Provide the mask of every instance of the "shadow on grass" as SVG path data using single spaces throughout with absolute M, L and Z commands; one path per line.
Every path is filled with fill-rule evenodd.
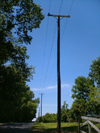
M 52 127 L 48 129 L 46 129 L 43 127 L 34 127 L 32 128 L 30 133 L 57 133 L 57 128 L 52 128 Z M 78 133 L 78 126 L 71 126 L 69 127 L 61 127 L 61 133 Z
M 0 124 L 0 133 L 30 133 L 30 129 L 33 124 L 33 122 L 29 122 L 31 123 L 11 123 L 13 124 L 9 123 L 6 123 Z
M 64 133 L 68 133 L 66 132 L 71 133 L 78 133 L 78 126 L 71 126 L 69 127 L 62 127 L 62 130 Z

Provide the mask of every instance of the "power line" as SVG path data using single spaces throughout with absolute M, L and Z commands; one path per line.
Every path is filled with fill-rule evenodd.
M 47 75 L 50 62 L 52 51 L 53 46 L 56 33 L 56 26 L 55 28 L 53 38 L 53 39 L 50 52 L 48 63 L 46 71 L 46 73 L 44 82 L 43 89 L 44 87 Z
M 51 77 L 54 66 L 56 59 L 57 58 L 55 58 L 51 72 L 49 77 L 48 84 L 49 82 L 49 81 Z M 60 14 L 63 2 L 63 0 L 61 0 L 61 2 L 59 10 L 59 14 Z M 63 39 L 63 35 L 65 31 L 66 27 L 66 26 L 68 19 L 67 20 L 65 24 L 62 36 Z M 70 12 L 72 8 L 72 6 L 74 2 L 74 0 L 73 0 L 69 11 Z M 62 42 L 62 39 L 61 40 Z
M 63 37 L 66 27 L 68 21 L 68 17 L 65 23 L 64 28 L 61 39 L 61 43 L 62 41 Z M 56 60 L 56 58 L 55 58 L 51 72 L 49 77 L 48 82 L 49 83 L 52 73 Z M 73 0 L 69 10 L 69 14 L 70 14 L 74 1 L 75 0 Z M 64 0 L 62 0 L 60 6 L 59 11 L 59 15 L 62 7 L 63 1 Z
M 51 0 L 50 1 L 49 7 L 49 11 L 50 13 L 51 4 Z
M 68 17 L 65 23 L 64 28 L 62 34 L 61 41 L 62 43 L 63 36 L 65 32 L 66 26 L 68 21 Z M 69 11 L 69 15 L 72 9 L 73 3 L 74 5 L 74 0 L 73 0 L 70 7 Z
M 42 83 L 43 72 L 44 64 L 45 54 L 47 41 L 48 28 L 49 22 L 49 18 L 48 16 L 47 23 L 46 33 L 45 40 L 44 51 L 43 58 L 42 71 L 41 75 L 41 79 L 40 82 L 41 80 L 40 86 Z M 49 10 L 50 12 L 51 4 L 51 0 L 50 0 L 49 6 Z M 40 87 L 41 89 L 41 86 Z
M 49 84 L 49 80 L 50 80 L 53 69 L 53 68 L 55 64 L 56 58 L 55 58 L 51 72 L 49 78 L 48 82 Z M 61 3 L 59 9 L 59 14 L 60 14 L 63 2 L 63 0 L 61 0 Z M 51 53 L 50 51 L 49 62 L 50 62 Z M 48 70 L 49 63 L 48 62 L 47 70 Z M 53 37 L 53 41 L 54 43 L 54 39 Z M 51 46 L 51 50 L 52 52 L 52 48 Z M 47 71 L 46 73 L 47 76 Z M 49 11 L 49 13 L 50 13 L 50 12 Z M 54 32 L 55 32 L 55 31 L 54 30 Z M 55 34 L 54 33 L 54 35 L 55 35 Z M 53 44 L 53 43 L 52 42 L 52 44 Z M 46 81 L 46 78 L 45 79 Z
M 45 83 L 48 71 L 50 61 L 51 57 L 52 50 L 54 39 L 54 38 L 53 36 L 53 40 L 50 53 L 49 59 L 46 71 L 45 80 L 44 79 L 43 89 L 44 87 Z M 62 42 L 63 37 L 66 27 L 68 20 L 68 18 L 65 23 L 64 28 L 61 39 Z M 59 14 L 60 14 L 63 2 L 63 0 L 61 0 L 61 2 L 59 10 Z M 70 7 L 69 12 L 70 14 L 74 1 L 75 0 L 73 0 Z M 50 1 L 49 7 L 49 11 L 50 13 L 51 1 L 51 0 Z M 54 34 L 55 36 L 55 32 L 54 30 Z M 55 62 L 55 61 L 54 60 L 54 62 Z M 53 66 L 54 66 L 54 65 L 53 64 Z M 52 69 L 53 71 L 53 68 Z M 50 76 L 51 78 L 51 75 Z
M 63 0 L 61 0 L 61 2 L 59 10 L 59 14 L 60 14 L 63 2 Z
M 72 9 L 73 3 L 74 5 L 74 0 L 73 0 L 69 10 L 69 15 Z
M 62 42 L 63 36 L 65 32 L 66 26 L 68 21 L 68 17 L 65 23 L 64 27 L 61 38 L 61 42 Z
M 49 83 L 49 81 L 50 81 L 53 70 L 56 60 L 56 57 L 55 57 L 52 68 L 50 74 L 49 79 L 48 77 L 48 82 L 47 87 Z
M 49 63 L 50 63 L 50 59 L 51 59 L 51 53 L 52 53 L 53 43 L 54 42 L 54 38 L 55 38 L 55 31 L 57 30 L 55 29 L 54 33 L 53 42 L 52 42 L 51 51 L 50 51 L 49 61 L 48 61 L 48 65 L 47 64 L 46 75 L 45 75 L 45 80 L 44 80 L 43 88 L 44 88 L 45 82 L 46 81 L 47 73 L 48 73 Z M 60 8 L 59 8 L 59 15 L 61 11 L 62 5 L 63 4 L 63 0 L 61 0 Z M 49 4 L 49 13 L 51 8 L 51 0 L 50 0 L 50 4 Z M 43 75 L 43 67 L 42 67 L 42 75 Z M 45 42 L 47 41 L 47 37 L 46 37 Z M 43 58 L 43 64 L 44 64 L 44 58 Z M 42 82 L 42 76 L 41 76 L 41 82 Z M 45 57 L 45 52 L 44 52 L 44 57 Z M 47 25 L 47 28 L 48 28 L 48 25 Z M 47 32 L 46 32 L 46 35 L 47 35 Z M 46 47 L 46 45 L 45 46 Z M 48 23 L 47 23 L 48 24 Z M 45 43 L 46 44 L 46 43 Z M 46 49 L 46 48 L 45 48 Z

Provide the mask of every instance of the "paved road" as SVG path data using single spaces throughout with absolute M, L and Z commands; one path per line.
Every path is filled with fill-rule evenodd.
M 7 123 L 0 125 L 0 133 L 30 133 L 30 129 L 32 126 L 34 122 L 30 122 L 32 123 L 19 123 L 7 124 Z

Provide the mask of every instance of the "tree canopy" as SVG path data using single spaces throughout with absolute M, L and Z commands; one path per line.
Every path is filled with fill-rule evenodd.
M 0 3 L 0 64 L 2 64 L 9 60 L 9 58 L 15 58 L 18 52 L 18 48 L 17 50 L 15 46 L 14 46 L 16 43 L 17 47 L 19 43 L 21 45 L 22 43 L 29 44 L 31 43 L 32 38 L 33 37 L 29 35 L 29 32 L 32 32 L 33 28 L 39 28 L 41 21 L 45 17 L 42 14 L 42 10 L 39 5 L 36 4 L 32 1 L 34 0 L 1 0 Z
M 90 91 L 90 85 L 93 86 L 94 86 L 94 84 L 93 80 L 88 78 L 87 76 L 87 78 L 83 76 L 79 76 L 79 78 L 78 76 L 76 80 L 75 78 L 75 84 L 72 88 L 72 92 L 73 92 L 72 96 L 73 100 L 74 98 L 79 99 L 84 99 L 85 101 L 85 102 L 89 100 L 87 99 L 89 95 Z
M 94 80 L 95 83 L 96 81 L 97 86 L 100 87 L 100 57 L 98 57 L 97 60 L 92 61 L 92 65 L 90 67 L 89 77 L 93 80 Z
M 95 115 L 99 115 L 100 109 L 100 68 L 99 70 L 100 66 L 100 57 L 98 58 L 97 59 L 97 60 L 92 61 L 92 65 L 90 67 L 89 77 L 80 76 L 75 79 L 75 84 L 72 88 L 72 93 L 73 91 L 72 97 L 74 100 L 74 101 L 71 108 L 72 113 L 76 116 L 75 117 L 79 115 L 77 114 L 84 115 L 90 114 Z
M 32 36 L 28 35 L 30 31 L 31 33 L 34 28 L 39 28 L 40 24 L 44 17 L 42 13 L 42 8 L 38 5 L 33 2 L 33 0 L 1 0 L 0 3 L 0 106 L 1 104 L 0 113 L 0 122 L 8 122 L 21 121 L 25 122 L 26 121 L 30 121 L 35 117 L 36 111 L 37 106 L 39 102 L 39 98 L 35 99 L 34 100 L 35 95 L 34 94 L 30 89 L 26 82 L 31 80 L 33 76 L 33 73 L 35 73 L 35 67 L 31 66 L 30 66 L 26 63 L 26 59 L 30 58 L 27 54 L 27 50 L 26 46 L 23 46 L 23 44 L 31 44 Z

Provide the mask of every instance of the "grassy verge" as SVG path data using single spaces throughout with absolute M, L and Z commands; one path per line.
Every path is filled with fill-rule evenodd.
M 57 133 L 57 123 L 35 123 L 31 129 L 31 133 Z M 78 123 L 61 123 L 61 132 L 64 133 L 77 133 L 78 131 Z

